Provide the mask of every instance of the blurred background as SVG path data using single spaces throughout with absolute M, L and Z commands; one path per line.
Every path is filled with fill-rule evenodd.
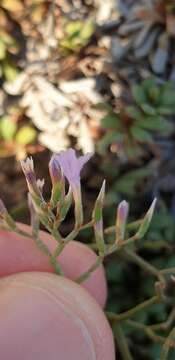
M 19 161 L 29 155 L 33 155 L 38 177 L 46 180 L 44 191 L 47 199 L 50 195 L 49 188 L 48 162 L 52 153 L 71 147 L 75 148 L 79 153 L 94 152 L 94 156 L 83 172 L 83 190 L 85 217 L 90 218 L 94 202 L 103 179 L 107 179 L 107 190 L 104 217 L 105 225 L 111 225 L 115 220 L 117 205 L 123 198 L 130 202 L 130 221 L 142 216 L 155 196 L 158 198 L 157 210 L 149 232 L 144 240 L 137 245 L 137 251 L 158 268 L 175 266 L 175 75 L 175 0 L 50 0 L 0 0 L 0 168 L 0 196 L 16 220 L 29 223 L 26 196 L 27 189 L 21 170 Z M 106 261 L 106 267 L 109 284 L 109 298 L 107 309 L 114 312 L 123 311 L 152 296 L 153 288 L 153 280 L 134 265 L 124 262 L 113 256 Z M 154 343 L 142 332 L 137 332 L 126 326 L 125 332 L 129 337 L 130 345 L 135 359 L 159 359 L 160 344 Z M 145 324 L 164 321 L 174 304 L 170 300 L 168 305 L 158 305 L 138 315 L 137 320 Z M 72 226 L 74 218 L 70 215 L 62 232 L 67 232 Z M 92 233 L 86 230 L 80 240 L 86 242 L 92 239 Z M 174 289 L 170 286 L 171 296 Z

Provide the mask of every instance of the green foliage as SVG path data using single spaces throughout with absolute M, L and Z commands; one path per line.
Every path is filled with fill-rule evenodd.
M 0 28 L 0 68 L 1 76 L 4 76 L 6 80 L 10 81 L 14 80 L 18 73 L 18 71 L 17 67 L 12 59 L 10 55 L 13 54 L 17 54 L 19 50 L 19 46 L 17 42 L 13 36 L 4 31 L 3 32 Z
M 33 127 L 29 126 L 24 126 L 20 128 L 17 133 L 15 137 L 15 140 L 17 143 L 25 146 L 26 145 L 33 142 L 35 140 L 36 136 L 36 132 Z
M 170 115 L 174 113 L 175 111 L 175 91 L 171 83 L 167 82 L 165 84 L 161 85 L 157 85 L 155 79 L 153 78 L 149 78 L 145 80 L 139 85 L 137 85 L 133 86 L 132 91 L 133 97 L 136 102 L 138 106 L 140 106 L 145 113 L 149 115 Z
M 146 180 L 147 178 L 151 176 L 152 172 L 152 168 L 149 163 L 148 165 L 135 170 L 129 171 L 117 178 L 113 183 L 109 190 L 108 195 L 111 199 L 115 198 L 115 194 L 121 194 L 128 197 L 136 197 L 137 193 L 137 191 Z M 111 202 L 110 205 L 112 205 Z
M 9 115 L 4 116 L 0 118 L 0 138 L 1 142 L 0 149 L 0 156 L 7 156 L 16 154 L 17 157 L 20 157 L 26 155 L 26 149 L 25 151 L 26 146 L 34 142 L 37 134 L 35 129 L 32 126 L 26 125 L 19 127 L 17 121 L 15 121 L 15 111 L 17 111 L 17 109 L 11 109 Z
M 60 45 L 64 53 L 65 52 L 76 52 L 78 51 L 88 43 L 94 31 L 94 22 L 91 18 L 84 21 L 77 20 L 75 21 L 68 22 L 65 27 L 65 36 L 63 40 L 61 41 Z
M 109 109 L 106 115 L 102 118 L 101 123 L 102 127 L 105 131 L 105 134 L 99 142 L 97 147 L 100 154 L 104 154 L 111 144 L 118 155 L 120 157 L 124 156 L 129 159 L 134 159 L 144 155 L 144 144 L 148 145 L 154 143 L 154 134 L 159 134 L 163 136 L 166 136 L 172 132 L 173 128 L 172 124 L 168 121 L 167 117 L 175 113 L 175 90 L 169 82 L 161 86 L 156 85 L 154 78 L 145 79 L 140 85 L 133 85 L 132 90 L 133 100 L 136 102 L 131 106 L 123 106 L 120 110 L 114 111 Z
M 7 141 L 12 140 L 16 132 L 17 128 L 17 126 L 15 122 L 11 120 L 11 118 L 7 116 L 3 116 L 5 117 L 1 118 L 0 125 L 0 133 L 3 139 Z

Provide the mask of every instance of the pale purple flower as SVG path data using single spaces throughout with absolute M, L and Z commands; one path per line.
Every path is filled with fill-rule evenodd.
M 75 150 L 71 149 L 68 149 L 68 150 L 60 152 L 60 153 L 55 155 L 55 158 L 57 161 L 69 183 L 72 189 L 76 188 L 80 186 L 80 173 L 83 167 L 87 161 L 91 158 L 92 154 L 90 153 L 87 154 L 78 158 L 76 156 Z

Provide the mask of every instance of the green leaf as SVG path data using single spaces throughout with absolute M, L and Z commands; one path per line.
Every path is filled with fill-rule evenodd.
M 82 26 L 80 37 L 81 35 L 81 39 L 85 40 L 89 40 L 92 35 L 94 31 L 94 21 L 91 19 L 89 19 L 83 23 L 83 28 Z
M 12 51 L 13 53 L 17 53 L 19 49 L 19 46 L 15 38 L 11 36 L 7 33 L 3 33 L 3 41 L 8 51 L 10 52 Z
M 143 142 L 152 142 L 152 138 L 151 134 L 147 131 L 137 126 L 133 126 L 131 129 L 131 133 L 134 138 L 138 141 Z
M 12 140 L 16 131 L 17 127 L 16 123 L 9 117 L 7 116 L 5 116 L 1 118 L 0 123 L 0 129 L 1 135 L 4 140 L 8 141 Z
M 160 88 L 156 86 L 155 86 L 151 88 L 150 89 L 148 93 L 148 94 L 150 101 L 154 103 L 155 104 L 157 104 L 159 100 L 160 96 Z
M 174 109 L 175 109 L 175 89 L 172 85 L 168 83 L 169 84 L 165 84 L 165 85 L 161 90 L 160 103 L 159 103 L 161 107 L 170 107 Z
M 132 119 L 136 120 L 140 120 L 142 117 L 143 116 L 140 110 L 139 110 L 134 106 L 127 106 L 125 111 L 127 115 L 129 115 Z
M 175 106 L 173 107 L 161 107 L 157 108 L 158 113 L 161 115 L 166 115 L 164 116 L 168 115 L 166 116 L 170 115 L 175 114 Z
M 148 116 L 150 117 L 145 117 L 140 120 L 142 121 L 139 121 L 135 122 L 135 125 L 145 129 L 147 130 L 163 132 L 168 132 L 172 130 L 172 125 L 162 117 L 160 116 Z
M 143 167 L 129 172 L 122 176 L 121 177 L 115 184 L 114 189 L 116 192 L 120 192 L 124 193 L 128 195 L 134 195 L 137 184 L 139 184 L 139 182 L 144 180 L 144 179 L 152 174 L 152 168 L 149 166 L 145 166 Z
M 8 61 L 3 61 L 3 71 L 5 78 L 9 81 L 13 81 L 16 77 L 18 74 L 18 70 L 14 64 L 12 62 Z
M 147 103 L 147 97 L 143 87 L 140 85 L 134 85 L 132 88 L 132 93 L 135 100 L 139 105 L 144 104 L 146 101 Z
M 18 132 L 16 135 L 16 142 L 22 145 L 26 145 L 34 141 L 36 137 L 37 131 L 36 133 L 35 129 L 29 126 L 23 126 Z
M 115 129 L 119 127 L 120 125 L 120 120 L 118 116 L 114 113 L 109 113 L 109 114 L 102 118 L 101 123 L 102 127 L 105 128 L 115 128 Z
M 82 28 L 83 24 L 83 22 L 78 20 L 76 21 L 72 21 L 67 24 L 66 29 L 66 33 L 70 36 L 78 36 Z
M 79 50 L 81 47 L 86 45 L 91 37 L 94 31 L 94 22 L 91 18 L 84 21 L 80 21 L 78 20 L 69 22 L 66 26 L 66 32 L 67 36 L 61 41 L 61 47 L 74 51 Z
M 150 77 L 146 79 L 142 82 L 142 85 L 146 93 L 149 94 L 150 90 L 153 88 L 157 87 L 156 84 L 155 78 L 154 77 Z
M 5 58 L 6 54 L 6 46 L 4 42 L 3 42 L 1 38 L 0 39 L 0 60 L 3 60 Z
M 155 108 L 147 103 L 145 103 L 141 105 L 141 107 L 145 114 L 150 115 L 156 115 L 157 113 L 157 112 L 156 108 Z
M 132 141 L 132 143 L 128 143 L 128 141 L 125 145 L 125 152 L 128 158 L 132 159 L 136 159 L 136 158 L 141 156 L 143 152 L 143 148 L 139 145 L 141 144 L 135 143 L 135 145 Z

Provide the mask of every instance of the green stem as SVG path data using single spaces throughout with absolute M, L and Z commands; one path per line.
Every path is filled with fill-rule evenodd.
M 132 320 L 128 320 L 126 321 L 127 325 L 128 325 L 135 329 L 144 331 L 147 336 L 154 342 L 156 342 L 162 344 L 164 343 L 165 339 L 165 338 L 156 334 L 150 327 Z
M 140 311 L 149 307 L 152 306 L 152 305 L 160 302 L 160 300 L 158 296 L 153 296 L 153 297 L 139 304 L 131 309 L 128 310 L 122 313 L 118 314 L 113 313 L 109 312 L 107 312 L 107 317 L 108 315 L 109 320 L 114 321 L 122 321 L 127 319 L 134 315 Z
M 33 235 L 26 232 L 18 228 L 14 230 L 16 231 L 15 232 L 20 235 L 26 237 L 27 237 L 33 240 L 36 244 L 39 249 L 43 251 L 42 252 L 46 255 L 50 257 L 51 255 L 51 253 L 49 249 L 45 243 L 37 236 L 38 237 L 34 237 Z
M 162 322 L 158 324 L 154 324 L 149 326 L 149 328 L 151 328 L 153 330 L 161 330 L 165 331 L 169 329 L 170 329 L 170 328 L 172 325 L 175 319 L 175 308 L 173 308 L 169 315 L 167 320 L 164 322 Z
M 66 245 L 66 243 L 64 242 L 62 242 L 58 244 L 53 254 L 53 257 L 57 258 L 60 254 Z
M 59 274 L 60 275 L 64 275 L 59 264 L 58 265 L 57 256 L 59 255 L 63 248 L 63 243 L 59 243 L 58 246 L 57 246 L 54 254 L 51 253 L 49 249 L 39 237 L 35 238 L 30 234 L 18 228 L 14 231 L 20 235 L 27 237 L 35 241 L 36 244 L 39 249 L 42 250 L 43 253 L 49 257 L 51 265 L 53 266 L 55 273 Z M 60 240 L 59 234 L 58 232 L 57 242 L 59 237 L 59 242 Z M 53 236 L 54 236 L 55 239 L 56 231 Z
M 63 273 L 61 268 L 57 260 L 54 256 L 50 256 L 50 262 L 53 267 L 56 274 L 64 276 L 64 273 Z
M 75 227 L 71 232 L 71 233 L 64 238 L 64 241 L 67 243 L 72 240 L 74 240 L 76 236 L 77 236 L 79 232 L 79 228 Z
M 14 229 L 15 233 L 19 234 L 19 235 L 33 239 L 33 238 L 32 234 L 26 232 L 18 228 Z
M 96 261 L 95 262 L 88 270 L 78 277 L 75 281 L 80 284 L 81 283 L 88 279 L 92 272 L 94 271 L 101 265 L 103 261 L 103 257 L 102 256 L 98 256 Z
M 137 220 L 139 221 L 135 221 L 130 223 L 126 225 L 126 230 L 133 230 L 137 229 L 142 222 L 142 220 Z M 116 229 L 116 226 L 111 226 L 107 228 L 104 231 L 105 234 L 108 234 L 115 233 Z
M 45 255 L 50 257 L 51 255 L 51 253 L 49 249 L 39 237 L 35 237 L 37 238 L 33 238 L 33 239 L 35 242 L 37 246 L 41 251 L 42 249 L 42 251 Z
M 158 278 L 161 282 L 164 282 L 164 278 L 160 273 L 160 271 L 146 261 L 133 251 L 129 249 L 123 249 L 122 252 L 124 256 L 128 259 L 132 261 L 139 266 L 144 270 L 149 273 L 153 275 Z
M 160 273 L 160 274 L 164 275 L 168 274 L 166 275 L 173 273 L 175 273 L 175 267 L 170 267 L 172 268 L 163 269 L 159 271 Z
M 171 348 L 174 346 L 175 334 L 175 327 L 174 327 L 166 339 L 164 344 L 162 348 L 162 350 L 160 356 L 160 360 L 167 360 L 168 358 L 169 353 Z
M 133 360 L 133 358 L 130 352 L 127 341 L 120 324 L 118 323 L 117 323 L 113 326 L 114 334 L 114 335 L 116 339 L 119 350 L 122 356 L 123 360 Z
M 85 229 L 89 228 L 93 226 L 93 221 L 90 221 L 90 222 L 81 226 L 79 230 L 81 231 Z
M 60 243 L 62 240 L 62 238 L 59 232 L 55 226 L 51 232 L 51 234 L 58 243 Z

